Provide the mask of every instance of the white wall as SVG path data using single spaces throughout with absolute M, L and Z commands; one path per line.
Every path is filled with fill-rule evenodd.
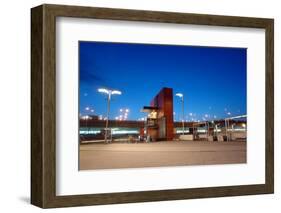
M 30 93 L 30 8 L 45 2 L 34 0 L 18 1 L 12 0 L 1 2 L 0 11 L 0 23 L 1 29 L 0 38 L 0 69 L 1 75 L 0 80 L 1 92 L 0 119 L 1 117 L 0 139 L 1 143 L 0 150 L 0 190 L 1 212 L 16 210 L 23 212 L 36 212 L 41 210 L 28 204 L 29 200 L 30 176 Z M 279 144 L 280 138 L 280 123 L 281 119 L 280 108 L 280 95 L 281 87 L 280 64 L 278 60 L 275 61 L 275 109 L 275 151 L 275 195 L 264 195 L 206 199 L 162 202 L 117 205 L 90 207 L 83 207 L 66 209 L 71 212 L 77 211 L 86 212 L 144 212 L 148 211 L 169 212 L 248 212 L 259 211 L 276 212 L 280 202 L 281 195 L 280 176 L 281 148 Z M 159 0 L 141 0 L 137 1 L 129 0 L 105 0 L 89 1 L 61 0 L 59 1 L 48 1 L 48 3 L 111 7 L 182 12 L 201 13 L 275 18 L 275 59 L 280 58 L 280 41 L 281 17 L 279 1 L 270 0 L 264 1 L 252 1 L 238 0 L 234 1 L 222 0 L 187 0 L 183 1 L 179 0 L 171 0 L 167 1 Z M 64 209 L 51 210 L 61 212 L 66 210 Z

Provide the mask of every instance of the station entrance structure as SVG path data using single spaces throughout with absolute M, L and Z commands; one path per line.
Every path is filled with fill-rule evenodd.
M 151 138 L 152 141 L 163 140 L 171 140 L 172 142 L 174 135 L 174 131 L 173 108 L 173 89 L 164 87 L 160 91 L 151 101 L 149 106 L 144 106 L 142 110 L 142 112 L 144 112 L 148 113 L 144 129 L 145 127 L 146 136 Z

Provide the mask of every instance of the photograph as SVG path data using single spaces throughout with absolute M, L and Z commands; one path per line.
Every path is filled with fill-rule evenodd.
M 247 48 L 198 46 L 162 44 L 125 43 L 92 41 L 79 41 L 78 47 L 79 63 L 79 113 L 79 170 L 113 169 L 130 168 L 161 167 L 224 164 L 238 164 L 247 163 Z
M 241 12 L 220 15 L 214 6 L 209 12 L 201 13 L 157 8 L 153 10 L 143 8 L 127 9 L 131 7 L 101 7 L 70 5 L 44 4 L 31 8 L 30 33 L 31 37 L 30 72 L 31 139 L 30 154 L 30 203 L 41 208 L 52 208 L 178 200 L 253 195 L 274 193 L 274 29 L 274 18 L 257 15 L 244 16 Z

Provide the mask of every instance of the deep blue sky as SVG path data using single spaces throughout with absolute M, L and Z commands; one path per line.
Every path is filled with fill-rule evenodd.
M 114 96 L 111 103 L 111 109 L 110 118 L 114 119 L 119 113 L 119 108 L 129 108 L 130 112 L 128 117 L 130 121 L 146 116 L 140 110 L 143 106 L 148 105 L 154 96 L 159 92 L 162 87 L 168 87 L 173 88 L 174 94 L 181 91 L 185 96 L 185 105 L 186 119 L 190 120 L 192 117 L 197 120 L 201 120 L 206 114 L 220 118 L 229 117 L 228 112 L 232 115 L 246 114 L 246 64 L 247 50 L 242 48 L 203 47 L 195 46 L 160 45 L 142 44 L 114 43 L 104 42 L 89 42 L 81 41 L 79 42 L 80 110 L 81 115 L 86 114 L 85 108 L 89 106 L 94 110 L 94 114 L 106 116 L 106 99 L 104 95 L 97 92 L 98 87 L 104 87 L 122 90 L 122 95 Z M 178 97 L 174 97 L 174 102 L 175 120 L 181 119 L 181 104 Z M 188 113 L 194 113 L 190 117 Z

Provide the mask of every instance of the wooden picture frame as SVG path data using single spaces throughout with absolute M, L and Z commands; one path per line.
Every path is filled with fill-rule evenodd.
M 273 19 L 240 17 L 211 15 L 206 15 L 148 11 L 85 7 L 75 6 L 49 5 L 45 4 L 31 9 L 31 115 L 31 204 L 44 208 L 75 206 L 108 204 L 142 202 L 186 199 L 259 194 L 266 194 L 274 192 L 274 23 Z M 215 187 L 201 188 L 127 192 L 61 196 L 56 196 L 56 67 L 56 17 L 88 18 L 118 20 L 169 23 L 220 26 L 259 28 L 265 29 L 266 39 L 266 121 L 266 153 L 265 184 Z

